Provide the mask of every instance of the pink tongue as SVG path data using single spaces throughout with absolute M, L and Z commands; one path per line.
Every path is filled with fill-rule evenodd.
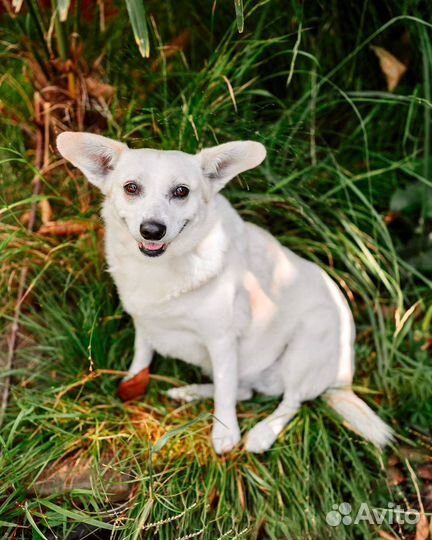
M 162 243 L 143 243 L 144 248 L 147 250 L 155 250 L 155 251 L 160 249 L 165 245 Z

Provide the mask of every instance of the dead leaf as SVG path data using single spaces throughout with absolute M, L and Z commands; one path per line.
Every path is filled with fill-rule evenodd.
M 215 488 L 213 488 L 210 493 L 208 497 L 208 503 L 211 509 L 216 509 L 218 505 L 220 497 L 218 490 Z
M 371 48 L 379 59 L 381 69 L 386 79 L 388 92 L 392 92 L 397 87 L 402 77 L 405 73 L 408 67 L 397 59 L 397 58 L 382 47 L 372 46 Z
M 428 338 L 427 338 L 426 342 L 421 346 L 421 350 L 425 351 L 432 350 L 432 337 Z
M 37 233 L 43 236 L 79 236 L 89 231 L 102 229 L 102 225 L 97 223 L 91 222 L 86 222 L 82 221 L 78 222 L 71 221 L 63 222 L 54 221 L 45 224 L 41 226 Z
M 387 465 L 390 466 L 395 466 L 399 464 L 400 462 L 400 460 L 398 456 L 394 454 L 392 454 L 388 459 Z
M 121 472 L 111 465 L 114 459 L 113 452 L 104 452 L 97 466 L 91 457 L 81 455 L 77 453 L 61 459 L 49 465 L 38 479 L 29 489 L 30 493 L 40 497 L 45 497 L 53 494 L 63 493 L 79 489 L 91 489 L 99 486 L 103 486 L 104 493 L 110 502 L 125 500 L 129 495 L 132 488 L 131 476 Z
M 426 515 L 421 513 L 419 521 L 417 523 L 415 540 L 426 540 L 430 538 L 430 533 L 429 522 Z
M 89 95 L 95 98 L 102 98 L 107 101 L 111 100 L 114 96 L 116 92 L 116 88 L 113 86 L 102 82 L 96 79 L 88 76 L 85 80 L 86 82 L 87 88 Z
M 32 212 L 30 211 L 25 211 L 20 217 L 20 222 L 24 225 L 28 225 L 29 222 L 31 218 Z
M 242 510 L 245 511 L 246 501 L 244 486 L 240 473 L 237 473 L 237 486 L 240 504 Z
M 404 483 L 406 480 L 406 478 L 400 470 L 400 469 L 394 466 L 390 466 L 387 470 L 387 476 L 389 484 L 393 486 L 397 486 Z
M 418 476 L 423 480 L 432 481 L 432 464 L 427 464 L 419 467 L 418 466 L 417 472 Z
M 42 199 L 39 204 L 41 213 L 41 219 L 43 224 L 45 225 L 51 222 L 53 213 L 52 210 L 50 203 L 48 199 Z
M 179 52 L 183 50 L 187 47 L 190 37 L 190 32 L 187 30 L 185 30 L 166 45 L 162 47 L 163 56 L 154 60 L 151 65 L 151 70 L 156 71 L 160 66 L 162 62 L 162 57 L 166 62 L 166 60 Z
M 399 213 L 395 212 L 389 212 L 384 215 L 383 220 L 386 225 L 388 225 L 392 223 L 398 219 L 399 217 Z

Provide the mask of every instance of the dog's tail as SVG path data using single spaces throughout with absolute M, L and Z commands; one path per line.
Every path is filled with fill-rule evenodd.
M 380 449 L 393 440 L 393 430 L 377 416 L 367 404 L 354 394 L 352 390 L 344 388 L 335 388 L 327 391 L 323 396 L 326 402 L 348 423 L 348 427 L 371 442 Z

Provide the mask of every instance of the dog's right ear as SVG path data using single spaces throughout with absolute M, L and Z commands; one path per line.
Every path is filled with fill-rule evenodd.
M 61 155 L 84 173 L 88 180 L 102 190 L 104 187 L 104 181 L 110 173 L 115 167 L 122 153 L 128 148 L 127 145 L 99 135 L 80 132 L 63 132 L 57 138 L 57 147 Z

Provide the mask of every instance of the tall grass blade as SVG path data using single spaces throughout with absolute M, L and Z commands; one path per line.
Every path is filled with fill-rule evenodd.
M 244 17 L 243 0 L 234 0 L 235 9 L 236 13 L 236 20 L 237 28 L 239 33 L 242 33 L 244 29 Z
M 35 25 L 36 31 L 38 35 L 38 42 L 42 47 L 47 58 L 51 57 L 47 46 L 46 37 L 47 33 L 45 28 L 40 10 L 40 6 L 33 0 L 27 0 L 26 5 L 27 5 L 28 13 L 30 17 L 33 21 Z M 34 47 L 33 51 L 35 55 L 37 59 L 39 55 L 39 49 L 35 48 Z
M 127 8 L 134 35 L 135 41 L 139 49 L 141 56 L 145 58 L 148 58 L 150 54 L 150 46 L 148 30 L 144 5 L 142 0 L 126 0 Z
M 57 515 L 61 516 L 75 520 L 79 523 L 83 523 L 95 527 L 108 530 L 113 530 L 114 526 L 111 524 L 88 516 L 80 511 L 72 511 L 57 505 L 48 500 L 40 500 L 41 504 L 57 514 Z
M 26 515 L 33 529 L 33 533 L 37 533 L 37 536 L 34 536 L 34 534 L 33 534 L 33 538 L 39 538 L 42 540 L 48 540 L 48 538 L 44 535 L 35 522 L 29 510 L 28 505 L 28 501 L 26 501 L 24 507 Z
M 61 22 L 65 22 L 67 20 L 68 12 L 70 5 L 70 0 L 57 0 L 58 14 L 59 12 L 59 18 Z
M 175 428 L 168 431 L 163 435 L 157 441 L 152 448 L 152 452 L 154 453 L 158 452 L 174 437 L 179 434 L 186 432 L 190 427 L 194 425 L 198 422 L 206 419 L 207 415 L 200 415 L 195 419 Z

